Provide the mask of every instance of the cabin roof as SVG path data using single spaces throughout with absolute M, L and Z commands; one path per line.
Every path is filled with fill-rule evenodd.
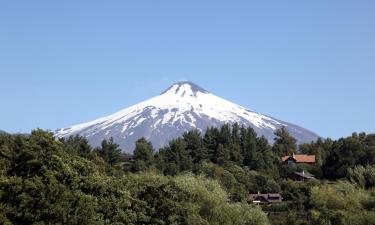
M 314 177 L 314 175 L 305 171 L 301 171 L 303 172 L 294 172 L 294 174 L 307 179 L 313 179 Z
M 299 154 L 294 154 L 291 156 L 284 156 L 282 157 L 282 161 L 284 162 L 291 158 L 292 159 L 296 162 L 299 163 L 314 163 L 316 162 L 316 158 L 315 155 Z
M 253 201 L 263 199 L 263 201 L 271 203 L 280 202 L 281 202 L 283 198 L 282 197 L 280 194 L 276 193 L 266 193 L 262 194 L 258 193 L 259 194 L 250 194 L 250 197 Z

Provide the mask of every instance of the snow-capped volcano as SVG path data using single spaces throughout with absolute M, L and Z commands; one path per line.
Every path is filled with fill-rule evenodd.
M 144 137 L 152 142 L 155 148 L 163 147 L 171 139 L 179 136 L 185 132 L 192 129 L 197 129 L 203 132 L 208 126 L 219 126 L 225 123 L 237 123 L 254 128 L 258 135 L 263 135 L 272 143 L 274 136 L 274 131 L 283 126 L 301 143 L 309 142 L 318 138 L 316 134 L 295 125 L 278 120 L 247 109 L 243 107 L 216 96 L 191 82 L 179 82 L 174 84 L 158 96 L 129 107 L 113 114 L 93 121 L 76 125 L 66 128 L 60 129 L 55 132 L 57 137 L 66 137 L 72 135 L 78 134 L 87 138 L 93 146 L 99 146 L 103 139 L 113 137 L 123 150 L 128 152 L 132 152 L 134 148 L 134 144 L 137 139 Z

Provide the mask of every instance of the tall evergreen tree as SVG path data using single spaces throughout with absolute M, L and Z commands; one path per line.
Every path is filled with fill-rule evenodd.
M 60 140 L 65 146 L 65 148 L 66 150 L 79 155 L 80 156 L 84 157 L 88 157 L 90 154 L 92 150 L 92 149 L 87 139 L 81 136 L 75 135 L 76 136 L 71 136 L 66 139 L 64 138 L 60 139 Z
M 271 175 L 274 177 L 279 177 L 279 172 L 278 168 L 280 165 L 280 160 L 278 156 L 272 151 L 272 147 L 269 144 L 267 139 L 263 136 L 257 138 L 257 162 L 256 167 L 255 169 Z
M 241 150 L 240 143 L 234 143 L 229 147 L 230 155 L 230 160 L 234 162 L 238 165 L 242 165 L 243 161 L 243 156 Z
M 101 157 L 108 163 L 113 166 L 114 165 L 118 163 L 121 159 L 121 149 L 120 149 L 118 144 L 115 143 L 112 137 L 108 140 L 103 140 L 101 144 L 101 147 L 96 149 L 96 151 L 100 157 Z
M 215 163 L 219 164 L 220 165 L 224 165 L 228 162 L 230 158 L 230 154 L 228 148 L 226 148 L 223 144 L 219 144 L 217 150 L 216 149 L 216 154 Z
M 220 129 L 219 140 L 219 144 L 220 142 L 223 146 L 227 147 L 231 144 L 232 136 L 231 126 L 228 124 L 224 124 Z
M 191 157 L 186 149 L 186 142 L 181 138 L 177 138 L 179 139 L 172 140 L 169 144 L 169 146 L 165 148 L 165 157 L 167 164 L 166 172 L 171 175 L 174 175 L 182 171 L 191 170 L 192 166 L 192 161 Z
M 243 164 L 245 166 L 251 166 L 256 157 L 256 141 L 257 135 L 255 131 L 250 127 L 244 132 L 245 137 L 244 135 L 243 140 L 243 148 L 242 150 L 244 159 Z
M 241 150 L 241 128 L 238 123 L 234 123 L 232 126 L 231 135 L 231 143 L 229 147 L 230 155 L 230 160 L 234 162 L 238 165 L 242 165 L 243 161 L 243 156 Z
M 203 161 L 208 159 L 208 153 L 207 149 L 203 145 L 203 140 L 201 136 L 201 134 L 197 129 L 189 131 L 183 134 L 183 138 L 186 144 L 186 148 L 194 163 L 199 163 Z
M 284 126 L 282 128 L 277 130 L 275 133 L 276 136 L 274 146 L 273 144 L 273 149 L 276 154 L 280 156 L 291 155 L 296 152 L 297 148 L 296 142 L 297 142 L 295 138 L 291 136 Z
M 208 158 L 212 161 L 214 161 L 215 153 L 219 143 L 219 130 L 215 127 L 208 127 L 204 136 L 203 140 L 203 144 L 204 146 L 207 150 Z
M 232 126 L 232 131 L 231 136 L 232 142 L 233 144 L 237 144 L 239 145 L 241 141 L 240 133 L 241 129 L 241 128 L 238 123 L 234 123 Z
M 152 165 L 153 165 L 154 161 L 153 148 L 151 142 L 148 141 L 144 138 L 140 138 L 140 139 L 136 141 L 136 144 L 134 152 L 134 160 L 135 160 L 134 164 L 133 171 L 143 171 L 145 170 Z
M 327 157 L 327 159 L 323 166 L 323 171 L 326 178 L 332 179 L 336 179 L 341 178 L 346 176 L 348 169 L 358 165 L 374 164 L 374 161 L 369 161 L 368 157 L 367 150 L 369 150 L 369 146 L 364 145 L 359 136 L 355 133 L 350 137 L 344 138 L 338 139 L 340 140 L 333 142 L 332 149 Z

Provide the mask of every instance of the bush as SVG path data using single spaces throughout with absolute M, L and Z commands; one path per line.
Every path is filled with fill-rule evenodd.
M 366 166 L 357 166 L 352 169 L 353 168 L 349 168 L 347 174 L 347 176 L 348 180 L 359 185 L 360 187 L 365 188 L 371 188 L 375 187 L 375 166 L 372 166 L 368 165 Z
M 373 209 L 373 204 L 375 196 L 374 190 L 368 191 L 359 188 L 354 184 L 344 181 L 340 181 L 335 184 L 326 184 L 312 188 L 312 201 L 313 205 L 312 216 L 314 224 L 335 224 L 340 225 L 359 224 L 375 224 L 375 212 Z
M 259 208 L 244 204 L 230 204 L 227 193 L 222 189 L 217 181 L 189 174 L 171 177 L 153 173 L 143 173 L 126 175 L 115 169 L 119 164 L 112 160 L 108 160 L 88 151 L 85 145 L 76 145 L 76 142 L 85 143 L 81 138 L 70 139 L 69 143 L 55 140 L 52 133 L 36 130 L 29 136 L 7 136 L 0 133 L 0 224 L 88 224 L 92 225 L 101 224 L 227 224 L 250 224 L 259 225 L 268 224 L 267 216 Z
M 142 173 L 144 174 L 131 175 L 126 178 L 128 188 L 132 194 L 132 197 L 144 202 L 144 208 L 148 209 L 148 217 L 145 223 L 160 224 L 228 224 L 269 224 L 266 215 L 257 207 L 238 203 L 236 204 L 230 203 L 227 193 L 222 189 L 217 181 L 212 180 L 199 176 L 195 176 L 191 174 L 180 175 L 175 177 L 166 177 L 158 174 Z

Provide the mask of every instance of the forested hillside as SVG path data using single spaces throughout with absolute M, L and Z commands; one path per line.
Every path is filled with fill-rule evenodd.
M 102 141 L 102 146 L 93 149 L 86 139 L 78 136 L 56 140 L 50 132 L 35 129 L 29 136 L 0 133 L 0 224 L 234 224 L 375 224 L 375 135 L 357 134 L 337 140 L 321 139 L 313 143 L 296 146 L 296 140 L 284 129 L 277 130 L 275 143 L 272 147 L 264 137 L 258 137 L 252 128 L 246 128 L 235 125 L 225 125 L 220 128 L 210 128 L 203 134 L 195 130 L 185 133 L 182 137 L 172 140 L 166 147 L 155 150 L 150 142 L 143 138 L 138 140 L 133 155 L 124 154 L 112 139 Z M 282 163 L 281 157 L 298 152 L 316 155 L 316 163 L 312 165 L 302 164 L 291 167 Z M 249 198 L 249 193 L 280 193 L 284 199 L 280 204 L 255 206 Z M 296 182 L 288 178 L 289 173 L 300 170 L 308 171 L 317 178 L 307 182 Z

